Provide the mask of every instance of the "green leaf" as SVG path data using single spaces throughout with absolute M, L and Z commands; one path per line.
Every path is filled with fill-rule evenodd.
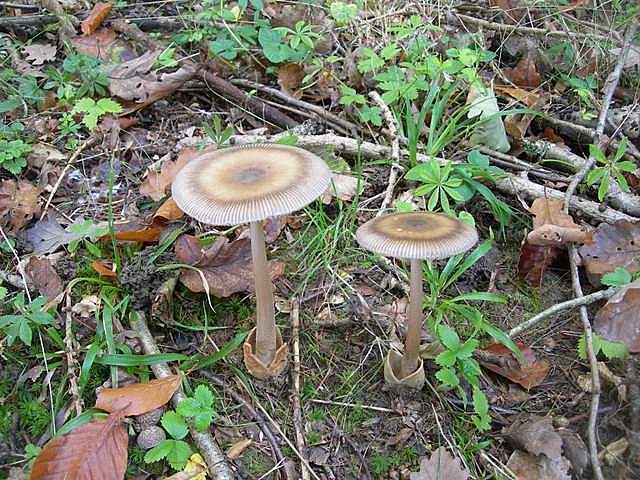
M 606 174 L 604 173 L 608 173 L 608 169 L 604 167 L 597 167 L 599 168 L 595 168 L 588 173 L 586 180 L 588 185 L 591 186 L 599 182 L 601 178 Z
M 170 439 L 167 439 L 162 441 L 156 446 L 146 452 L 144 459 L 145 463 L 151 463 L 156 462 L 164 458 L 166 458 L 173 448 L 175 441 Z
M 598 199 L 602 202 L 606 196 L 608 191 L 611 179 L 610 175 L 605 175 L 603 178 L 601 183 L 598 189 Z
M 453 366 L 456 362 L 457 358 L 456 351 L 450 350 L 441 353 L 437 356 L 435 360 L 438 365 L 445 367 L 449 367 Z
M 210 368 L 226 357 L 243 343 L 247 335 L 247 332 L 242 332 L 235 335 L 233 339 L 232 339 L 216 352 L 209 356 L 198 362 L 193 370 L 197 370 L 205 368 Z
M 364 47 L 362 50 L 363 59 L 357 62 L 357 67 L 360 73 L 369 73 L 379 69 L 384 66 L 385 62 L 376 52 L 369 48 Z
M 436 378 L 445 385 L 452 387 L 457 387 L 459 384 L 459 380 L 454 370 L 450 368 L 442 368 L 436 372 Z
M 589 148 L 589 155 L 596 159 L 596 161 L 603 164 L 607 164 L 608 163 L 606 158 L 602 152 L 596 145 L 590 143 Z
M 632 173 L 636 171 L 637 167 L 633 162 L 625 160 L 626 161 L 617 162 L 615 165 L 616 168 L 625 172 Z
M 213 411 L 204 411 L 197 414 L 193 417 L 193 423 L 196 429 L 201 432 L 207 430 L 211 424 L 213 420 Z
M 31 347 L 32 335 L 32 330 L 28 322 L 22 317 L 21 320 L 18 325 L 19 325 L 19 331 L 18 333 L 19 337 L 24 344 Z
M 622 359 L 626 356 L 627 352 L 626 346 L 621 342 L 614 342 L 602 339 L 602 344 L 601 348 L 604 355 L 609 359 Z
M 632 281 L 632 276 L 625 268 L 618 267 L 611 272 L 604 274 L 601 279 L 601 284 L 609 286 L 622 286 L 627 284 Z
M 174 411 L 168 411 L 163 414 L 161 419 L 161 423 L 163 427 L 174 439 L 179 440 L 185 437 L 188 433 L 188 427 L 184 420 L 185 419 Z
M 192 417 L 196 415 L 201 411 L 201 407 L 199 403 L 196 399 L 192 398 L 185 398 L 179 402 L 176 408 L 176 412 L 180 415 L 184 417 Z
M 131 354 L 108 354 L 102 355 L 96 358 L 95 363 L 105 365 L 129 367 L 147 365 L 151 365 L 175 361 L 183 361 L 189 358 L 185 355 L 172 353 L 164 353 L 160 354 L 137 355 Z
M 471 338 L 466 341 L 457 352 L 457 358 L 470 358 L 478 346 L 478 340 Z
M 332 1 L 330 7 L 330 13 L 333 18 L 338 26 L 344 26 L 348 24 L 356 17 L 358 10 L 358 6 L 352 3 L 347 3 L 340 1 Z
M 460 347 L 460 340 L 458 335 L 454 330 L 447 326 L 442 323 L 438 328 L 438 336 L 443 345 L 450 350 L 454 350 Z
M 171 451 L 166 455 L 167 460 L 173 469 L 178 470 L 182 470 L 186 465 L 192 453 L 191 447 L 187 443 L 183 441 L 173 441 L 173 445 Z
M 627 150 L 628 140 L 626 136 L 623 136 L 621 141 L 619 145 L 614 158 L 613 161 L 615 163 L 619 161 Z
M 214 401 L 213 393 L 207 386 L 203 385 L 198 385 L 194 392 L 193 397 L 202 407 L 207 408 L 212 408 Z

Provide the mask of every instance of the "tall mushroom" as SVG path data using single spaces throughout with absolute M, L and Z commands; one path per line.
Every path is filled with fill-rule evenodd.
M 331 173 L 325 162 L 317 156 L 300 148 L 273 144 L 258 144 L 233 147 L 204 154 L 188 163 L 178 174 L 172 184 L 173 199 L 183 211 L 200 222 L 212 225 L 229 225 L 249 223 L 256 296 L 256 327 L 250 332 L 244 345 L 244 361 L 249 372 L 258 379 L 280 374 L 285 369 L 287 348 L 275 323 L 272 283 L 268 273 L 262 220 L 293 212 L 307 205 L 323 193 L 329 186 Z
M 411 212 L 409 213 L 398 213 L 377 217 L 360 226 L 356 233 L 357 240 L 363 248 L 385 256 L 410 259 L 410 300 L 407 318 L 407 328 L 404 355 L 391 349 L 385 360 L 384 371 L 386 381 L 391 384 L 421 389 L 425 380 L 423 363 L 419 353 L 423 315 L 422 310 L 422 299 L 423 293 L 421 264 L 423 259 L 442 259 L 467 251 L 477 242 L 478 236 L 475 228 L 450 216 L 425 212 Z

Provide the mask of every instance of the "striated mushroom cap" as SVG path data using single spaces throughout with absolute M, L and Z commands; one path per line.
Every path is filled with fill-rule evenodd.
M 296 147 L 273 144 L 254 144 L 234 147 L 206 153 L 188 163 L 178 174 L 172 183 L 172 195 L 180 209 L 200 222 L 213 225 L 232 225 L 256 221 L 293 212 L 307 205 L 323 193 L 330 185 L 331 173 L 325 162 L 314 154 Z
M 477 242 L 478 236 L 475 228 L 451 216 L 427 212 L 410 212 L 408 213 L 398 213 L 377 217 L 367 222 L 358 228 L 356 235 L 359 245 L 366 249 L 387 257 L 417 259 L 443 259 L 467 251 Z

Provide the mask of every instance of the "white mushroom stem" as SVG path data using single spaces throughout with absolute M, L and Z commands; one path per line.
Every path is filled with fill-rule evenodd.
M 405 341 L 405 350 L 401 360 L 401 377 L 405 378 L 416 371 L 419 366 L 419 351 L 421 336 L 422 318 L 423 320 L 422 310 L 423 282 L 421 266 L 422 261 L 418 259 L 411 259 L 410 268 L 410 295 L 407 320 L 407 329 Z
M 274 360 L 276 349 L 276 330 L 273 291 L 267 263 L 264 233 L 261 222 L 250 222 L 250 234 L 252 253 L 253 268 L 255 280 L 256 300 L 256 329 L 254 354 L 264 365 L 268 365 Z

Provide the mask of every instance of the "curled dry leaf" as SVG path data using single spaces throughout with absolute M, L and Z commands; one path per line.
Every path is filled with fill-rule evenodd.
M 61 279 L 48 258 L 40 258 L 33 256 L 28 259 L 25 270 L 40 294 L 47 297 L 49 301 L 55 300 L 64 291 L 63 283 Z
M 183 235 L 176 242 L 175 248 L 177 262 L 194 265 L 200 272 L 185 268 L 181 273 L 179 280 L 193 292 L 203 292 L 208 291 L 203 284 L 203 276 L 206 281 L 210 295 L 218 297 L 227 297 L 235 293 L 254 291 L 254 277 L 252 261 L 250 240 L 246 238 L 237 239 L 231 242 L 224 238 L 219 238 L 205 250 L 199 248 L 199 240 L 195 237 Z M 273 280 L 284 273 L 284 264 L 277 261 L 268 261 L 269 276 Z
M 76 36 L 70 40 L 73 47 L 81 53 L 87 55 L 96 57 L 102 60 L 119 62 L 133 60 L 137 56 L 124 41 L 117 39 L 116 34 L 113 30 L 103 27 L 95 31 L 89 35 Z
M 518 273 L 519 277 L 531 285 L 541 286 L 543 274 L 546 270 L 559 256 L 562 252 L 562 248 L 555 246 L 549 246 L 533 245 L 525 240 L 521 247 L 521 251 L 518 266 Z
M 133 383 L 117 389 L 109 388 L 103 389 L 99 392 L 95 407 L 102 409 L 108 412 L 121 412 L 122 415 L 129 416 L 141 415 L 162 406 L 168 402 L 179 387 L 182 379 L 180 375 L 174 375 L 160 379 L 155 379 L 145 383 Z
M 162 204 L 154 214 L 151 224 L 141 224 L 137 221 L 133 221 L 116 225 L 115 239 L 121 241 L 131 241 L 136 242 L 151 243 L 159 241 L 167 223 L 181 218 L 185 214 L 178 207 L 174 200 L 170 197 Z
M 530 244 L 546 246 L 558 246 L 565 245 L 569 243 L 590 243 L 592 240 L 592 232 L 588 231 L 574 222 L 573 218 L 568 214 L 563 211 L 563 202 L 559 199 L 547 198 L 542 197 L 536 199 L 528 210 L 534 215 L 533 224 L 533 230 L 527 235 L 527 240 Z
M 278 69 L 278 83 L 282 92 L 283 92 L 294 98 L 298 99 L 302 97 L 302 92 L 300 88 L 303 79 L 305 75 L 304 69 L 301 64 L 289 63 L 282 66 Z
M 640 280 L 636 280 L 622 288 L 612 296 L 602 308 L 596 313 L 594 328 L 599 335 L 607 340 L 617 342 L 623 342 L 630 352 L 640 352 L 640 315 L 637 314 L 640 309 Z
M 640 254 L 640 223 L 634 223 L 624 220 L 613 224 L 601 223 L 593 233 L 593 239 L 591 244 L 582 246 L 579 252 L 589 280 L 594 286 L 599 286 L 603 275 L 614 270 L 619 267 L 624 268 L 631 273 L 636 273 L 640 271 L 640 263 L 638 259 Z
M 177 173 L 190 161 L 201 154 L 198 150 L 189 148 L 181 151 L 175 162 L 168 159 L 164 160 L 159 172 L 149 171 L 145 179 L 140 186 L 140 193 L 147 196 L 156 201 L 158 201 L 163 198 Z
M 26 60 L 30 62 L 34 65 L 41 65 L 47 62 L 55 60 L 57 48 L 54 44 L 33 44 L 32 45 L 26 46 L 22 48 L 22 52 L 26 55 Z
M 351 200 L 356 193 L 359 187 L 360 189 L 364 188 L 364 183 L 354 176 L 342 174 L 332 174 L 332 183 L 323 194 L 322 199 L 323 204 L 330 204 L 333 198 L 338 198 L 341 200 L 346 201 Z
M 568 472 L 570 466 L 569 462 L 566 458 L 562 457 L 551 459 L 545 456 L 535 456 L 519 450 L 515 450 L 510 457 L 507 463 L 507 467 L 513 472 L 518 480 L 571 480 L 571 476 Z
M 93 33 L 102 23 L 106 19 L 110 12 L 113 6 L 111 3 L 107 3 L 97 2 L 93 7 L 86 19 L 81 22 L 81 30 L 84 35 L 89 35 Z
M 226 456 L 230 459 L 236 459 L 240 457 L 246 448 L 247 448 L 254 442 L 250 439 L 241 439 L 230 446 L 226 451 Z
M 546 376 L 550 367 L 548 363 L 542 360 L 537 360 L 535 354 L 531 348 L 519 342 L 515 342 L 524 357 L 524 362 L 522 363 L 518 360 L 508 348 L 500 344 L 492 344 L 481 350 L 488 353 L 478 362 L 484 367 L 518 384 L 527 389 L 540 385 Z
M 530 453 L 537 456 L 542 454 L 551 459 L 556 459 L 562 456 L 562 438 L 553 426 L 553 420 L 550 416 L 544 417 L 535 415 L 531 415 L 517 420 L 512 424 L 503 430 L 506 438 L 517 447 Z
M 540 107 L 546 100 L 546 96 L 541 93 L 536 93 L 516 87 L 494 86 L 494 91 L 505 94 L 526 105 L 527 107 L 532 108 Z
M 507 68 L 503 69 L 504 74 L 518 87 L 533 89 L 539 87 L 542 83 L 542 79 L 539 73 L 537 72 L 535 63 L 529 56 L 524 56 L 514 68 Z
M 32 467 L 31 478 L 41 480 L 65 480 L 69 479 L 84 480 L 100 479 L 105 480 L 123 480 L 126 471 L 128 452 L 128 436 L 122 412 L 113 413 L 105 420 L 95 420 L 53 440 L 44 447 L 36 459 Z
M 117 275 L 116 270 L 115 272 L 114 267 L 115 263 L 110 266 L 106 265 L 105 263 L 98 260 L 94 260 L 91 264 L 92 267 L 99 275 L 109 277 L 116 277 Z
M 40 189 L 28 182 L 24 181 L 3 180 L 0 184 L 0 226 L 7 227 L 10 233 L 15 233 L 31 220 L 38 208 Z
M 469 472 L 461 466 L 459 460 L 451 455 L 447 449 L 441 446 L 433 452 L 429 458 L 423 457 L 420 462 L 420 468 L 419 472 L 410 472 L 410 480 L 467 480 L 470 476 Z

